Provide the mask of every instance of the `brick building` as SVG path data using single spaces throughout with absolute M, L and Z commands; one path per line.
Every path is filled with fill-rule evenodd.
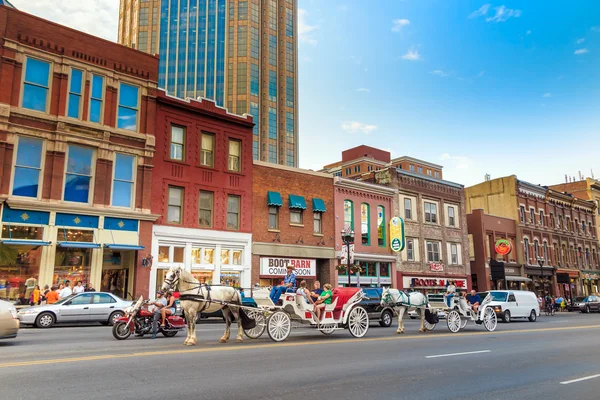
M 34 286 L 80 280 L 123 297 L 142 292 L 144 286 L 135 275 L 143 270 L 139 259 L 145 255 L 144 247 L 150 247 L 153 216 L 150 207 L 154 146 L 154 114 L 158 61 L 155 57 L 53 23 L 0 5 L 1 62 L 0 67 L 0 167 L 0 192 L 2 236 L 0 246 L 0 298 L 12 300 L 27 299 Z
M 360 272 L 350 274 L 350 285 L 371 286 L 379 286 L 383 285 L 396 287 L 396 257 L 391 249 L 389 241 L 389 223 L 394 214 L 394 200 L 397 194 L 395 189 L 384 186 L 339 177 L 335 177 L 334 182 L 335 214 L 335 248 L 340 257 L 338 264 L 338 284 L 348 286 L 348 280 L 347 269 L 342 268 L 347 264 L 347 260 L 341 256 L 343 249 L 342 232 L 355 231 L 354 248 L 354 262 L 360 265 Z
M 285 265 L 295 265 L 298 279 L 305 279 L 310 288 L 316 279 L 336 286 L 335 259 L 335 249 L 336 237 L 334 217 L 334 196 L 333 179 L 331 175 L 289 167 L 254 161 L 253 181 L 252 246 L 252 284 L 260 283 L 261 286 L 280 284 L 286 272 Z
M 250 116 L 238 116 L 230 114 L 210 100 L 181 100 L 159 91 L 156 100 L 156 139 L 155 168 L 152 187 L 152 212 L 160 216 L 153 227 L 152 252 L 154 263 L 149 279 L 151 296 L 162 285 L 166 271 L 172 265 L 183 266 L 202 282 L 243 287 L 250 287 L 252 215 L 252 132 L 253 122 Z

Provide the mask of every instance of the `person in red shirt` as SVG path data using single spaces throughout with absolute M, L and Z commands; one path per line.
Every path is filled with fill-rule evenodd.
M 47 304 L 53 304 L 57 302 L 59 298 L 59 295 L 57 291 L 57 288 L 53 286 L 46 296 L 46 300 Z

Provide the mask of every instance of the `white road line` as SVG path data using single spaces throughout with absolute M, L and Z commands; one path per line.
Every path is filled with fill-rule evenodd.
M 580 378 L 572 380 L 560 382 L 560 384 L 566 385 L 568 384 L 575 383 L 591 379 L 598 378 L 600 377 L 600 374 L 596 374 L 598 375 L 594 375 Z
M 465 355 L 477 354 L 484 353 L 489 353 L 492 351 L 490 350 L 482 350 L 480 351 L 465 352 L 457 353 L 446 354 L 436 355 L 426 356 L 425 358 L 429 359 L 432 358 L 437 358 L 454 356 Z

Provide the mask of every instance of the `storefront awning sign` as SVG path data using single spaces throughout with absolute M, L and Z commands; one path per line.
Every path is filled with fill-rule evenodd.
M 142 250 L 146 247 L 137 245 L 115 244 L 106 244 L 105 247 L 112 250 Z
M 459 278 L 441 278 L 421 276 L 412 277 L 410 276 L 403 276 L 403 282 L 404 288 L 418 288 L 443 289 L 447 287 L 448 280 L 454 281 L 455 287 L 458 289 L 466 290 L 467 286 L 467 280 Z
M 139 220 L 121 218 L 105 217 L 104 222 L 104 229 L 107 230 L 123 231 L 127 231 L 138 232 Z
M 260 257 L 260 276 L 268 278 L 269 277 L 277 278 L 284 277 L 287 273 L 287 267 L 290 266 L 294 267 L 294 272 L 298 279 L 305 278 L 316 278 L 316 259 L 301 259 L 274 257 Z
M 98 228 L 99 220 L 99 216 L 94 216 L 74 214 L 56 213 L 56 226 L 65 227 L 91 228 Z
M 292 209 L 300 209 L 304 210 L 307 209 L 305 200 L 303 196 L 296 195 L 290 194 L 289 197 L 289 208 Z
M 58 247 L 67 248 L 91 248 L 89 249 L 97 248 L 101 248 L 100 244 L 95 243 L 83 242 L 59 242 L 57 243 Z
M 405 236 L 404 223 L 403 218 L 395 217 L 390 220 L 390 245 L 391 249 L 395 252 L 399 252 L 403 250 L 405 246 Z
M 275 192 L 269 191 L 267 195 L 267 204 L 268 206 L 272 206 L 281 207 L 283 204 L 282 198 L 280 193 L 279 192 Z
M 326 210 L 325 201 L 319 198 L 313 198 L 312 200 L 313 212 L 325 212 Z
M 12 209 L 6 206 L 5 206 L 2 212 L 2 222 L 9 223 L 29 224 L 40 225 L 46 225 L 49 223 L 49 219 L 50 213 L 46 212 L 27 210 Z
M 6 240 L 2 240 L 1 243 L 7 245 L 18 245 L 37 246 L 48 246 L 52 243 L 47 241 L 24 240 L 12 240 L 8 239 Z

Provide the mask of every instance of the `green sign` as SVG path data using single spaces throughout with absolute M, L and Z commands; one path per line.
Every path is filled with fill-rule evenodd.
M 394 238 L 391 242 L 391 249 L 396 252 L 401 251 L 402 247 L 401 242 L 398 238 Z

